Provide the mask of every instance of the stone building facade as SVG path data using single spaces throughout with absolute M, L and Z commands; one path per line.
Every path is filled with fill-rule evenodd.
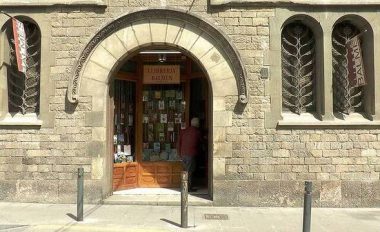
M 347 4 L 343 1 L 321 3 L 306 0 L 284 1 L 154 0 L 119 0 L 53 1 L 12 1 L 0 0 L 0 7 L 9 14 L 36 25 L 40 33 L 39 92 L 38 107 L 25 114 L 10 112 L 9 76 L 12 61 L 9 34 L 9 16 L 0 15 L 1 34 L 0 130 L 0 200 L 26 202 L 75 202 L 77 167 L 84 167 L 86 201 L 97 202 L 112 194 L 112 160 L 110 155 L 109 112 L 108 90 L 110 77 L 121 62 L 134 52 L 154 44 L 159 44 L 180 49 L 194 58 L 207 74 L 211 94 L 210 147 L 209 196 L 215 205 L 274 206 L 301 206 L 305 180 L 313 181 L 314 206 L 327 207 L 376 207 L 380 205 L 380 98 L 378 78 L 380 60 L 375 54 L 379 53 L 380 2 L 376 0 Z M 359 90 L 341 90 L 337 75 L 339 71 L 339 29 L 347 25 L 361 36 L 361 46 L 367 84 Z M 310 50 L 305 52 L 299 47 L 299 52 L 311 57 L 306 63 L 301 56 L 292 55 L 305 65 L 312 61 L 312 76 L 310 95 L 301 91 L 310 102 L 287 99 L 287 76 L 294 75 L 283 70 L 289 62 L 287 44 L 298 40 Z M 303 33 L 311 42 L 305 42 L 297 35 Z M 360 95 L 359 100 L 352 99 Z

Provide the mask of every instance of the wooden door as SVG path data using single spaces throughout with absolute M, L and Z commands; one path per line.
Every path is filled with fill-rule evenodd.
M 138 174 L 137 176 L 138 170 L 138 164 L 135 162 L 125 162 L 121 163 L 116 163 L 114 164 L 113 173 L 113 189 L 114 191 L 138 187 Z
M 139 178 L 138 183 L 139 187 L 180 187 L 180 174 L 182 170 L 182 164 L 179 162 L 141 162 L 140 165 Z
M 135 68 L 120 71 L 116 75 L 116 79 L 135 83 L 135 108 L 134 121 L 135 131 L 133 144 L 135 153 L 134 162 L 114 163 L 113 176 L 113 188 L 116 190 L 139 187 L 180 187 L 180 176 L 182 169 L 182 163 L 176 159 L 168 159 L 162 158 L 161 153 L 155 154 L 153 159 L 146 159 L 146 148 L 151 149 L 153 143 L 160 142 L 161 148 L 171 142 L 170 149 L 176 149 L 176 139 L 168 141 L 155 138 L 152 141 L 144 137 L 146 122 L 145 117 L 150 117 L 155 111 L 146 111 L 146 105 L 145 92 L 149 90 L 155 91 L 161 89 L 156 85 L 143 85 L 143 70 L 144 64 L 151 64 L 158 60 L 154 55 L 146 56 L 140 54 L 127 62 L 127 69 L 135 64 Z M 191 65 L 191 61 L 189 58 L 183 59 L 183 54 L 167 56 L 167 62 L 181 66 L 180 80 L 180 84 L 173 85 L 163 85 L 161 90 L 164 97 L 171 90 L 181 90 L 183 97 L 179 100 L 175 96 L 176 104 L 184 102 L 181 118 L 181 122 L 185 123 L 182 127 L 189 127 L 189 122 L 190 80 L 194 78 L 202 78 L 201 74 L 192 72 Z M 160 99 L 155 97 L 149 99 L 156 104 Z M 178 124 L 174 127 L 177 132 L 176 136 L 179 137 L 179 133 Z M 167 123 L 164 127 L 165 133 L 169 132 Z M 158 110 L 157 114 L 163 113 Z M 173 119 L 168 118 L 168 122 Z M 153 123 L 148 119 L 149 123 Z M 165 101 L 170 99 L 163 99 Z M 116 105 L 118 100 L 116 99 Z

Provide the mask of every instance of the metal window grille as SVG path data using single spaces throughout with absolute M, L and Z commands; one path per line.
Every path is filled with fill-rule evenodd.
M 363 112 L 363 87 L 354 87 L 350 86 L 348 76 L 349 73 L 348 68 L 348 63 L 346 43 L 348 40 L 360 33 L 359 29 L 352 24 L 348 21 L 344 21 L 344 22 L 337 24 L 334 28 L 332 36 L 332 40 L 333 46 L 332 50 L 333 58 L 333 98 L 334 112 L 342 113 L 347 115 L 353 112 Z
M 23 20 L 27 41 L 27 69 L 25 74 L 18 71 L 15 50 L 15 45 L 13 36 L 11 23 L 9 22 L 8 39 L 10 50 L 10 64 L 8 67 L 8 105 L 10 113 L 20 113 L 24 114 L 31 113 L 39 113 L 40 79 L 40 64 L 41 42 L 41 36 L 39 28 L 34 24 Z
M 305 25 L 301 22 L 294 22 L 285 26 L 282 32 L 282 94 L 283 110 L 299 114 L 306 112 L 315 112 L 315 40 L 312 31 Z

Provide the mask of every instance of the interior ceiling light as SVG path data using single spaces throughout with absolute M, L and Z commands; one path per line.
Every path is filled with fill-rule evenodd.
M 174 50 L 144 50 L 146 51 L 141 51 L 140 54 L 181 54 L 181 52 Z
M 158 61 L 162 63 L 166 61 L 166 55 L 164 54 L 159 54 L 159 56 Z

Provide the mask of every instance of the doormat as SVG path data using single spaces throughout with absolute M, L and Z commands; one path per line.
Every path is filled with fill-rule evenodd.
M 205 221 L 206 220 L 228 220 L 228 215 L 226 214 L 204 214 Z

